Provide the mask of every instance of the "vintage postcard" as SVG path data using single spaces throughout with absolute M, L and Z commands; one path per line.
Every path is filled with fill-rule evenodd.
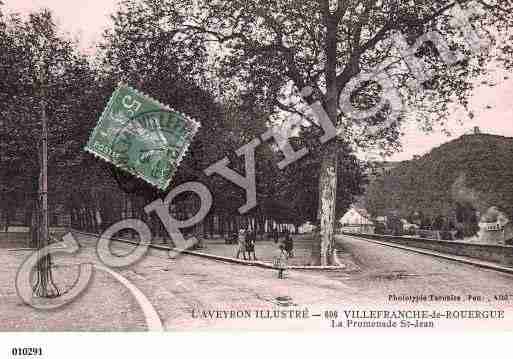
M 109 0 L 78 3 L 55 0 L 0 2 L 0 263 L 0 333 L 92 332 L 213 333 L 239 332 L 326 333 L 342 337 L 346 335 L 464 333 L 513 332 L 513 3 L 509 0 L 355 1 L 307 0 L 247 1 Z M 51 357 L 46 346 L 28 340 L 21 344 L 6 342 L 9 357 Z

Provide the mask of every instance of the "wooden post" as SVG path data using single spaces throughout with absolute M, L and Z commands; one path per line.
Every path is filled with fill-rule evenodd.
M 42 219 L 41 228 L 42 233 L 41 240 L 45 245 L 49 244 L 48 211 L 48 128 L 46 112 L 46 103 L 45 98 L 41 99 L 42 123 L 42 150 L 41 173 L 41 199 L 42 209 L 41 207 Z

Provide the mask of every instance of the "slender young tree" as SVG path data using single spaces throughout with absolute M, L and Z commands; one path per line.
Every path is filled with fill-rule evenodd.
M 49 227 L 52 223 L 50 215 L 58 204 L 63 204 L 76 193 L 87 193 L 91 184 L 101 188 L 102 181 L 98 180 L 97 167 L 85 165 L 82 148 L 97 117 L 104 97 L 94 72 L 89 64 L 79 52 L 75 43 L 58 34 L 58 30 L 49 11 L 45 10 L 29 14 L 26 19 L 16 15 L 0 17 L 0 74 L 2 78 L 0 85 L 0 99 L 2 106 L 0 117 L 0 174 L 0 190 L 4 196 L 1 203 L 7 227 L 17 208 L 25 210 L 25 223 L 31 226 L 30 244 L 39 250 L 49 244 Z M 53 283 L 51 259 L 49 255 L 38 259 L 33 286 L 34 294 L 40 297 L 53 297 L 60 293 Z

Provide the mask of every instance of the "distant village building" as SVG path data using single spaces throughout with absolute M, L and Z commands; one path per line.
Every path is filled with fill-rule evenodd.
M 339 221 L 342 227 L 342 231 L 354 233 L 365 233 L 374 234 L 374 223 L 371 219 L 371 217 L 368 212 L 364 209 L 360 208 L 352 207 L 344 215 Z
M 315 225 L 314 225 L 310 222 L 306 222 L 306 223 L 302 225 L 298 228 L 298 232 L 302 234 L 306 233 L 310 233 L 313 232 L 316 227 Z
M 390 175 L 391 171 L 398 166 L 401 162 L 391 161 L 377 161 L 371 163 L 371 173 L 369 173 L 370 177 L 381 176 L 386 176 Z
M 490 207 L 481 217 L 478 225 L 480 229 L 478 233 L 478 238 L 479 242 L 493 244 L 504 243 L 507 238 L 505 238 L 505 228 L 509 221 L 506 215 L 499 210 L 495 207 Z

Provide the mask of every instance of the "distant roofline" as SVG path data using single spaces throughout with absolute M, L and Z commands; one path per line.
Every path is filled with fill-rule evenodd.
M 379 164 L 399 164 L 403 162 L 404 161 L 373 161 L 370 163 Z

